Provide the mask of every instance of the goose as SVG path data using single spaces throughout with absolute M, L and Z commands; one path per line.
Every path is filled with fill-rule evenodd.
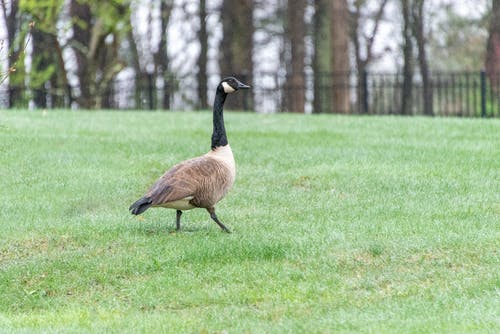
M 227 139 L 223 116 L 223 106 L 227 95 L 235 92 L 240 89 L 247 89 L 251 87 L 232 77 L 226 77 L 217 85 L 213 108 L 213 131 L 211 139 L 211 150 L 206 154 L 182 162 L 174 166 L 166 172 L 152 185 L 145 195 L 131 205 L 128 210 L 134 215 L 139 215 L 151 207 L 162 207 L 176 210 L 176 230 L 180 231 L 180 219 L 183 211 L 198 208 L 203 208 L 207 210 L 211 218 L 224 231 L 230 234 L 230 230 L 218 219 L 215 210 L 215 205 L 223 198 L 233 185 L 236 173 L 235 163 L 232 151 Z

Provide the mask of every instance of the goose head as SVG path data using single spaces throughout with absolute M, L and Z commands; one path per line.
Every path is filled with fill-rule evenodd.
M 243 83 L 233 77 L 227 77 L 222 80 L 218 86 L 218 90 L 220 90 L 227 94 L 232 93 L 240 89 L 248 89 L 251 87 L 250 86 Z

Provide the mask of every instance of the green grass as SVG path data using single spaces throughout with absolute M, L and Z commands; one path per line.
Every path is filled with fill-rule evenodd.
M 422 118 L 265 115 L 226 113 L 226 125 L 239 170 L 234 188 L 218 206 L 218 216 L 234 233 L 223 233 L 203 209 L 184 213 L 182 231 L 175 234 L 175 210 L 153 209 L 136 218 L 126 210 L 162 172 L 178 161 L 205 153 L 210 147 L 211 113 L 55 112 L 0 111 L 0 332 L 213 333 L 430 333 L 499 332 L 500 324 L 500 120 Z

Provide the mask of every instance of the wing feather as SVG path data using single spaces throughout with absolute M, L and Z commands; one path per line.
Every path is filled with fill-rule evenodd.
M 204 156 L 193 158 L 194 159 L 187 160 L 173 167 L 169 170 L 152 186 L 147 194 L 151 199 L 152 205 L 157 206 L 163 205 L 167 203 L 184 199 L 191 196 L 195 197 L 201 188 L 205 187 L 210 178 L 217 174 L 218 164 L 214 159 Z

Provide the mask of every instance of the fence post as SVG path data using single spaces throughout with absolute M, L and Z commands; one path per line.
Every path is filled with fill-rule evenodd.
M 481 117 L 486 117 L 486 74 L 485 70 L 481 70 L 480 75 L 480 81 L 481 101 Z

